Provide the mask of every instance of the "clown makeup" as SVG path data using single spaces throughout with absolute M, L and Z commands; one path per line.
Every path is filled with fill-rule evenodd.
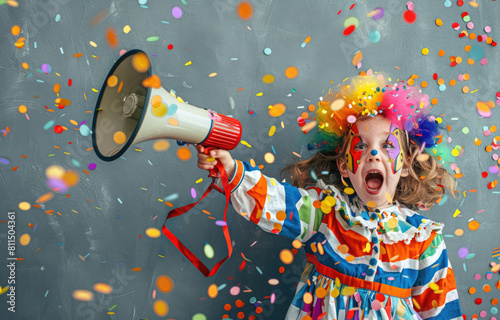
M 344 178 L 349 178 L 358 196 L 366 203 L 373 201 L 378 207 L 389 204 L 387 199 L 393 198 L 401 176 L 407 176 L 407 173 L 402 172 L 403 162 L 403 145 L 401 141 L 401 131 L 383 116 L 378 116 L 368 119 L 359 121 L 351 127 L 344 162 L 338 163 L 339 170 Z

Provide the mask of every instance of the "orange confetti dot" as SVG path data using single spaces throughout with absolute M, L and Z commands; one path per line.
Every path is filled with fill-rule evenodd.
M 275 81 L 275 77 L 273 75 L 269 74 L 263 76 L 262 80 L 264 83 L 269 84 L 273 83 Z
M 174 285 L 170 277 L 163 275 L 159 275 L 156 281 L 156 285 L 158 289 L 162 292 L 166 293 L 170 292 L 173 288 Z
M 302 118 L 306 120 L 307 118 L 308 120 L 309 114 L 307 112 L 303 112 L 301 115 Z
M 464 86 L 462 90 L 464 94 L 465 93 L 468 93 L 469 91 L 469 87 L 468 86 Z
M 285 264 L 290 264 L 293 262 L 294 258 L 294 256 L 291 251 L 287 249 L 282 249 L 280 253 L 280 260 Z
M 437 82 L 438 85 L 440 85 L 444 84 L 445 81 L 443 80 L 445 79 L 439 78 Z
M 244 312 L 240 312 L 242 311 L 238 312 L 237 316 L 239 319 L 243 319 L 245 316 Z
M 236 307 L 241 308 L 246 304 L 240 299 L 238 299 L 235 303 Z
M 23 114 L 27 112 L 27 107 L 25 105 L 21 105 L 18 107 L 18 111 Z
M 73 55 L 73 57 L 78 58 L 83 56 L 83 53 L 77 53 Z
M 116 49 L 118 46 L 119 42 L 118 35 L 116 31 L 113 27 L 108 27 L 105 32 L 105 37 L 108 44 L 111 49 Z
M 308 107 L 308 111 L 313 112 L 315 111 L 315 106 L 312 104 L 311 103 Z
M 23 64 L 22 62 L 22 66 L 24 69 L 28 69 L 29 67 L 29 66 L 25 61 Z
M 292 79 L 298 76 L 298 69 L 292 65 L 285 70 L 285 76 L 290 79 Z
M 208 296 L 211 298 L 215 298 L 218 294 L 218 288 L 216 284 L 211 284 L 208 289 Z
M 61 98 L 57 98 L 56 100 L 55 98 L 55 103 L 58 104 L 62 105 L 67 106 L 71 105 L 71 101 L 67 99 Z
M 107 85 L 110 87 L 115 87 L 118 83 L 118 79 L 115 75 L 111 75 L 108 79 L 107 81 Z
M 466 82 L 467 81 L 470 79 L 470 75 L 466 73 L 464 75 L 463 73 L 463 78 Z
M 36 201 L 36 203 L 42 203 L 42 204 L 47 202 L 51 200 L 54 196 L 55 195 L 51 192 L 49 192 L 39 197 Z
M 470 57 L 468 60 L 468 64 L 471 65 L 472 65 L 476 62 L 472 59 Z
M 468 228 L 473 231 L 477 230 L 479 228 L 480 224 L 478 221 L 474 220 L 473 220 L 468 223 Z
M 427 83 L 426 81 L 422 81 L 421 84 L 421 86 L 422 88 L 426 88 L 428 84 Z
M 161 88 L 161 81 L 158 75 L 153 75 L 143 80 L 142 85 L 147 88 L 154 88 L 156 89 Z
M 476 289 L 474 287 L 470 287 L 468 291 L 471 295 L 476 293 Z
M 456 80 L 455 79 L 451 79 L 449 83 L 451 85 L 449 86 L 454 86 L 456 84 Z
M 438 53 L 439 56 L 441 57 L 445 55 L 445 51 L 443 50 L 439 50 Z
M 224 306 L 224 310 L 229 311 L 230 311 L 232 307 L 231 306 L 230 304 L 225 304 Z
M 189 148 L 185 147 L 179 147 L 177 151 L 177 156 L 178 156 L 180 160 L 184 161 L 188 161 L 191 157 L 191 152 Z
M 114 142 L 118 144 L 124 144 L 127 139 L 127 138 L 124 132 L 120 131 L 118 131 L 114 133 L 113 138 Z
M 19 35 L 21 31 L 20 26 L 16 25 L 14 25 L 11 29 L 11 33 L 15 36 Z
M 253 13 L 253 6 L 250 2 L 246 1 L 241 1 L 237 6 L 236 10 L 238 15 L 240 19 L 244 20 L 248 20 L 252 17 Z
M 303 297 L 303 300 L 305 304 L 311 304 L 313 302 L 313 298 L 314 298 L 312 294 L 310 292 L 306 292 Z
M 97 292 L 99 292 L 105 294 L 111 294 L 112 292 L 112 288 L 110 285 L 103 283 L 96 283 L 95 285 L 94 283 L 93 289 Z
M 136 267 L 138 268 L 133 268 L 132 270 L 133 272 L 137 272 L 142 270 L 142 268 Z
M 56 93 L 58 93 L 60 90 L 60 84 L 56 83 L 53 88 L 53 92 Z
M 483 291 L 486 292 L 490 292 L 491 291 L 491 287 L 489 285 L 485 284 L 483 287 Z
M 267 113 L 272 117 L 278 117 L 282 115 L 285 111 L 286 110 L 286 106 L 282 103 L 277 103 L 273 105 L 272 106 Z

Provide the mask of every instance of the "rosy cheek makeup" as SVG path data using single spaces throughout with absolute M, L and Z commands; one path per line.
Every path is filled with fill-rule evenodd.
M 403 156 L 401 138 L 401 131 L 393 124 L 391 124 L 390 130 L 392 134 L 388 136 L 387 140 L 395 147 L 387 150 L 389 159 L 391 159 L 391 167 L 394 174 L 395 174 L 402 168 L 403 164 Z

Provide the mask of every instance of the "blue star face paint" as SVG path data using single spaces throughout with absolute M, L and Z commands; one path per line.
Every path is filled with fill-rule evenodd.
M 400 129 L 395 126 L 395 125 L 391 123 L 390 132 L 391 130 L 392 134 L 388 136 L 387 141 L 392 144 L 393 148 L 387 149 L 388 155 L 391 160 L 391 166 L 393 173 L 397 173 L 403 166 L 403 154 L 401 137 L 401 133 Z

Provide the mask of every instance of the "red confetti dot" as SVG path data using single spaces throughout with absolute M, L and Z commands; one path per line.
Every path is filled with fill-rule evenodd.
M 343 35 L 346 36 L 352 33 L 355 29 L 356 28 L 355 25 L 351 25 L 349 26 L 343 31 Z
M 415 12 L 410 10 L 406 10 L 403 14 L 403 18 L 406 23 L 411 24 L 415 22 L 417 17 Z
M 54 132 L 58 134 L 62 133 L 63 131 L 63 127 L 59 125 L 56 125 L 54 128 Z
M 173 45 L 171 44 L 169 44 L 168 47 L 169 50 L 172 50 L 173 49 Z
M 468 17 L 468 13 L 467 12 L 463 12 L 461 15 L 462 18 L 466 17 L 467 15 Z
M 452 28 L 456 30 L 458 30 L 460 26 L 457 22 L 456 22 L 452 24 Z
M 437 73 L 434 73 L 433 76 L 433 80 L 437 80 L 438 76 Z
M 65 106 L 63 105 L 58 105 L 59 110 L 60 109 L 64 109 Z
M 458 0 L 457 3 L 458 6 L 463 6 L 464 3 L 463 0 Z
M 453 67 L 457 65 L 457 63 L 458 62 L 454 61 L 450 63 L 450 66 Z
M 71 86 L 72 84 L 72 79 L 69 79 L 68 82 L 68 86 Z
M 489 175 L 488 174 L 486 171 L 483 171 L 481 175 L 482 175 L 483 178 L 485 178 Z
M 476 304 L 479 305 L 482 303 L 482 299 L 481 298 L 477 298 L 475 301 Z

